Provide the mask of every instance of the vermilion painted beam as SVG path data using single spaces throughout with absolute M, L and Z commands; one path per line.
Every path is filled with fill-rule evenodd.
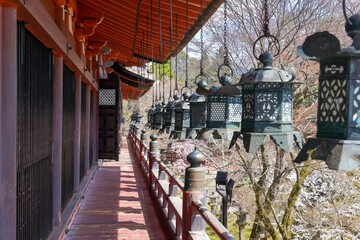
M 92 88 L 98 90 L 97 83 L 92 81 L 93 77 L 87 70 L 85 73 L 84 69 L 86 69 L 86 63 L 81 58 L 75 51 L 75 46 L 71 46 L 71 49 L 69 49 L 69 42 L 68 40 L 55 23 L 52 17 L 40 0 L 33 0 L 29 1 L 16 1 L 18 8 L 18 20 L 25 20 L 28 22 L 27 27 L 47 48 L 53 49 L 63 55 L 68 67 L 70 67 L 73 71 L 77 71 L 82 73 L 86 82 L 92 85 Z

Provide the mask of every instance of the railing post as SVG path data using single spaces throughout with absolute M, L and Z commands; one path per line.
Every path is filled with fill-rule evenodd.
M 144 161 L 145 155 L 145 151 L 147 143 L 146 142 L 146 134 L 147 130 L 145 128 L 141 130 L 141 138 L 139 146 L 139 159 L 141 166 L 142 164 L 143 159 Z
M 146 140 L 146 134 L 147 130 L 145 128 L 141 130 L 141 141 L 145 147 L 147 145 Z
M 134 129 L 135 137 L 138 137 L 139 133 L 139 126 L 136 126 L 135 124 Z
M 187 156 L 187 160 L 191 165 L 186 169 L 185 176 L 185 185 L 183 195 L 183 213 L 182 217 L 183 225 L 183 240 L 191 240 L 190 233 L 192 231 L 206 231 L 206 226 L 205 222 L 200 215 L 192 210 L 191 203 L 193 201 L 201 201 L 205 205 L 206 198 L 205 181 L 206 178 L 205 173 L 205 169 L 200 165 L 205 162 L 205 156 L 195 148 L 196 149 Z
M 152 186 L 153 183 L 155 182 L 152 170 L 156 168 L 157 168 L 156 158 L 157 159 L 161 158 L 160 157 L 160 150 L 158 140 L 157 142 L 158 136 L 154 133 L 150 136 L 151 142 L 150 142 L 149 161 L 149 183 L 150 191 L 153 191 Z

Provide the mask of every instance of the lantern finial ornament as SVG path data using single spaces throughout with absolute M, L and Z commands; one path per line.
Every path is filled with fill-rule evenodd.
M 356 14 L 348 19 L 344 14 L 347 20 L 346 27 L 349 36 L 354 38 L 354 44 L 350 47 L 329 51 L 325 54 L 320 54 L 311 50 L 314 46 L 320 42 L 326 42 L 330 39 L 335 39 L 335 42 L 339 42 L 335 36 L 327 32 L 317 33 L 311 36 L 307 37 L 302 47 L 299 49 L 301 53 L 305 53 L 307 58 L 312 58 L 320 63 L 320 68 L 318 88 L 318 102 L 317 125 L 318 125 L 316 138 L 309 138 L 294 162 L 302 162 L 308 159 L 310 153 L 313 159 L 325 160 L 329 168 L 338 170 L 351 171 L 360 166 L 360 60 L 360 46 L 358 41 L 360 32 L 360 15 Z
M 263 64 L 264 68 L 269 67 L 273 66 L 272 65 L 273 60 L 273 56 L 272 56 L 271 52 L 267 51 L 265 52 L 259 56 L 259 59 L 262 64 Z

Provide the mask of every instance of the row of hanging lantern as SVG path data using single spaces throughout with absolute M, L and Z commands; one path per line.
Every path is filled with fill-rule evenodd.
M 289 73 L 272 66 L 273 56 L 270 51 L 263 51 L 258 57 L 255 50 L 256 44 L 265 39 L 270 47 L 270 41 L 276 48 L 275 57 L 280 51 L 280 45 L 276 37 L 270 34 L 268 26 L 269 22 L 267 0 L 264 1 L 265 16 L 263 34 L 255 42 L 253 48 L 254 55 L 262 64 L 261 68 L 253 69 L 242 75 L 239 84 L 232 84 L 233 73 L 229 64 L 226 40 L 226 0 L 224 0 L 224 63 L 219 67 L 218 76 L 222 87 L 212 87 L 209 91 L 206 83 L 207 77 L 203 72 L 201 49 L 200 73 L 196 80 L 198 87 L 195 93 L 191 96 L 187 93 L 171 107 L 175 105 L 175 123 L 174 130 L 178 138 L 182 138 L 185 128 L 187 128 L 187 137 L 205 138 L 210 136 L 228 139 L 232 137 L 230 148 L 238 138 L 242 138 L 246 151 L 253 152 L 257 150 L 267 135 L 280 147 L 286 151 L 292 151 L 295 143 L 302 149 L 294 161 L 299 162 L 305 161 L 311 154 L 312 158 L 325 160 L 331 169 L 352 170 L 360 165 L 360 33 L 360 13 L 347 18 L 345 10 L 345 0 L 343 0 L 343 7 L 346 20 L 346 31 L 353 40 L 352 47 L 341 49 L 338 39 L 327 32 L 317 33 L 307 38 L 303 46 L 299 50 L 305 58 L 320 61 L 320 67 L 317 126 L 317 138 L 310 138 L 303 148 L 300 133 L 293 130 L 292 111 L 292 89 L 294 84 L 299 84 L 295 80 L 295 72 Z M 186 74 L 185 88 L 189 80 Z M 184 124 L 185 119 L 190 121 Z M 201 45 L 203 40 L 201 35 Z

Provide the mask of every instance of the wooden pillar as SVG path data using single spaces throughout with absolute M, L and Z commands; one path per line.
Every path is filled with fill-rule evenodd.
M 53 225 L 56 226 L 61 223 L 61 203 L 62 195 L 61 197 L 62 187 L 62 154 L 63 114 L 63 56 L 58 54 L 54 53 L 53 78 L 53 138 Z
M 91 90 L 90 85 L 86 85 L 86 105 L 85 132 L 85 173 L 88 174 L 89 167 L 90 153 L 90 98 Z
M 99 158 L 99 92 L 94 92 L 93 97 L 93 126 L 94 130 L 93 143 L 92 141 L 93 147 L 93 156 L 94 162 L 97 162 Z
M 98 94 L 95 92 L 93 92 L 93 99 L 92 97 L 93 104 L 92 106 L 93 110 L 93 114 L 92 119 L 93 119 L 92 123 L 93 123 L 91 127 L 93 128 L 92 145 L 92 161 L 93 163 L 97 162 L 97 153 L 98 155 L 97 145 L 98 133 L 99 129 L 97 121 L 98 117 L 98 113 L 97 111 L 98 107 L 97 96 Z
M 17 141 L 17 52 L 17 11 L 16 7 L 0 2 L 0 78 L 0 132 L 0 197 L 0 225 L 1 239 L 16 239 L 16 199 L 17 187 L 16 183 Z
M 74 143 L 74 192 L 78 192 L 80 183 L 80 145 L 81 117 L 81 75 L 82 74 L 76 73 L 75 78 L 75 122 Z

